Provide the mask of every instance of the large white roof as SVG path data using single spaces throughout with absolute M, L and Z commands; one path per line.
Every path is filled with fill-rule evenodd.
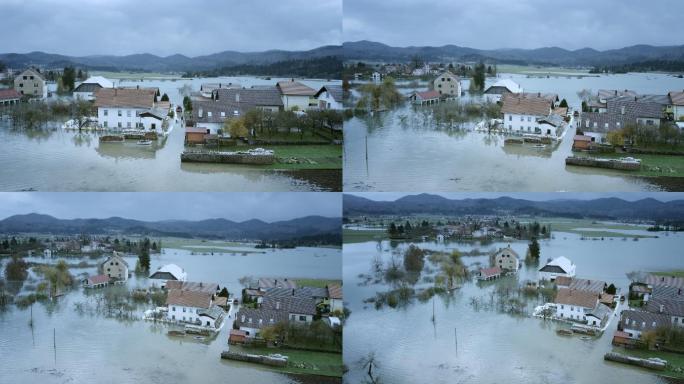
M 166 272 L 176 277 L 177 280 L 182 281 L 186 281 L 187 275 L 187 273 L 181 268 L 175 264 L 168 264 L 160 267 L 155 273 L 158 272 Z
M 569 272 L 571 271 L 573 263 L 567 258 L 563 256 L 561 256 L 554 259 L 547 264 L 548 265 L 553 265 L 561 267 L 564 271 Z
M 81 83 L 84 84 L 98 84 L 104 88 L 113 88 L 114 86 L 113 82 L 101 76 L 92 76 Z
M 510 79 L 500 79 L 492 86 L 497 87 L 504 87 L 506 88 L 513 93 L 521 93 L 523 92 L 523 88 L 518 84 L 512 80 Z

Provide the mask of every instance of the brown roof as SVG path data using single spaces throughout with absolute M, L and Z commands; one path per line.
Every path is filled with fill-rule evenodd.
M 606 304 L 612 304 L 614 301 L 614 295 L 606 293 L 602 293 L 600 298 L 600 302 Z
M 285 95 L 304 96 L 314 96 L 317 91 L 297 81 L 282 81 L 277 83 L 277 87 L 279 88 L 281 93 Z
M 170 290 L 173 289 L 178 289 L 188 291 L 196 291 L 210 293 L 214 293 L 218 290 L 219 286 L 215 283 L 193 282 L 171 280 L 166 283 L 166 289 Z
M 593 292 L 577 290 L 565 288 L 560 288 L 557 293 L 554 303 L 559 304 L 574 305 L 586 308 L 595 308 L 598 300 L 598 294 Z
M 416 91 L 415 94 L 418 98 L 419 97 L 424 100 L 441 98 L 440 97 L 440 93 L 438 91 L 432 90 L 433 91 L 428 91 L 420 92 Z
M 107 88 L 101 88 L 95 92 L 95 107 L 121 107 L 144 108 L 148 109 L 153 107 L 156 93 L 156 89 L 144 88 L 137 89 Z
M 17 99 L 21 98 L 21 94 L 14 89 L 12 88 L 8 88 L 10 89 L 0 89 L 0 100 L 6 100 Z
M 221 296 L 217 296 L 214 301 L 214 304 L 218 306 L 224 306 L 224 308 L 227 304 L 227 300 L 228 298 Z
M 502 272 L 501 268 L 497 267 L 493 267 L 489 268 L 483 268 L 479 271 L 481 276 L 489 277 L 498 275 Z
M 573 139 L 575 141 L 585 141 L 590 142 L 592 141 L 592 137 L 583 135 L 575 135 Z
M 547 116 L 551 111 L 551 102 L 545 98 L 537 97 L 519 97 L 515 94 L 504 94 L 502 99 L 503 103 L 502 109 L 502 113 L 519 114 L 542 116 Z
M 328 292 L 328 297 L 331 299 L 342 299 L 343 297 L 343 292 L 341 287 L 337 284 L 331 284 L 327 286 Z
M 603 292 L 606 285 L 604 281 L 599 280 L 595 280 L 576 278 L 571 278 L 564 276 L 560 276 L 556 278 L 556 285 L 560 287 L 560 286 L 564 286 L 572 290 L 585 291 L 593 292 L 598 294 Z
M 211 303 L 212 297 L 211 293 L 196 291 L 187 291 L 175 289 L 168 290 L 167 305 L 175 305 L 199 308 L 209 308 Z
M 669 96 L 673 105 L 682 106 L 684 106 L 684 91 L 680 92 L 676 92 L 675 91 L 667 93 Z
M 106 275 L 96 275 L 88 278 L 88 282 L 91 284 L 100 284 L 109 282 L 110 278 Z
M 561 116 L 566 116 L 568 112 L 568 108 L 566 107 L 556 107 L 553 109 L 553 113 L 558 115 Z

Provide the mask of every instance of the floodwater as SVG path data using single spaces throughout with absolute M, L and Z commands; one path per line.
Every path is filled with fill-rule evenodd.
M 546 192 L 569 191 L 623 191 L 652 191 L 662 189 L 645 179 L 630 176 L 627 172 L 594 168 L 565 166 L 565 158 L 571 155 L 572 139 L 575 129 L 569 128 L 560 144 L 539 149 L 529 145 L 504 145 L 504 136 L 473 131 L 474 122 L 465 125 L 463 129 L 437 128 L 429 116 L 419 112 L 423 108 L 407 105 L 391 111 L 378 113 L 373 116 L 355 117 L 344 124 L 344 190 L 349 191 L 432 191 L 438 192 L 459 191 L 542 191 Z M 541 78 L 522 75 L 501 74 L 499 78 L 510 78 L 522 85 L 526 92 L 553 92 L 566 99 L 572 109 L 579 109 L 578 91 L 585 89 L 631 89 L 643 94 L 664 94 L 671 90 L 684 89 L 684 80 L 663 74 L 640 74 L 606 75 L 595 77 L 559 77 Z M 488 79 L 489 85 L 497 79 Z M 401 92 L 410 91 L 402 87 Z
M 434 303 L 414 301 L 406 307 L 375 309 L 373 304 L 364 304 L 362 300 L 374 296 L 376 292 L 389 290 L 389 286 L 382 284 L 360 285 L 360 274 L 370 274 L 372 258 L 378 255 L 387 261 L 395 248 L 404 249 L 408 244 L 391 244 L 386 241 L 344 245 L 344 261 L 343 271 L 345 295 L 351 314 L 345 325 L 344 359 L 350 370 L 345 377 L 345 382 L 356 383 L 364 379 L 366 372 L 358 363 L 370 353 L 374 353 L 378 364 L 374 372 L 383 382 L 400 383 L 428 382 L 435 383 L 582 383 L 592 382 L 642 384 L 664 382 L 648 371 L 603 361 L 603 355 L 611 349 L 612 334 L 617 325 L 617 317 L 613 318 L 603 336 L 596 340 L 557 336 L 555 331 L 559 324 L 530 317 L 516 316 L 471 306 L 471 298 L 479 298 L 487 302 L 498 285 L 512 286 L 528 279 L 536 279 L 538 266 L 524 266 L 519 275 L 482 284 L 467 282 L 448 300 L 435 295 L 435 325 L 431 320 Z M 682 234 L 661 235 L 659 239 L 621 240 L 581 240 L 579 235 L 556 232 L 553 239 L 541 241 L 541 263 L 550 258 L 566 256 L 576 263 L 578 277 L 603 280 L 614 284 L 626 294 L 629 282 L 625 274 L 632 271 L 658 271 L 684 268 L 684 261 L 681 257 Z M 433 243 L 416 244 L 421 247 L 438 250 L 487 250 L 505 247 L 508 243 L 479 244 Z M 473 268 L 479 263 L 486 266 L 488 256 L 464 257 L 463 262 Z M 527 242 L 513 242 L 511 247 L 524 258 L 527 248 Z M 530 313 L 535 305 L 529 305 L 526 310 Z
M 196 340 L 189 337 L 175 338 L 166 335 L 168 326 L 140 320 L 122 321 L 75 311 L 75 304 L 85 300 L 83 289 L 77 288 L 51 304 L 33 304 L 34 328 L 29 328 L 30 310 L 17 308 L 13 305 L 0 313 L 0 381 L 10 383 L 63 383 L 67 382 L 136 383 L 153 383 L 224 382 L 228 380 L 243 383 L 293 383 L 289 377 L 266 370 L 257 365 L 224 361 L 220 359 L 220 352 L 228 348 L 227 339 L 232 318 L 227 320 L 216 339 Z M 227 286 L 231 294 L 239 294 L 239 278 L 246 275 L 258 276 L 280 276 L 340 279 L 341 251 L 327 248 L 299 248 L 286 250 L 269 250 L 262 254 L 192 254 L 188 250 L 165 249 L 162 255 L 152 255 L 152 270 L 165 263 L 176 263 L 185 269 L 190 281 L 217 282 L 221 287 Z M 155 280 L 134 277 L 128 281 L 128 288 L 146 287 Z M 73 276 L 94 269 L 72 269 Z M 127 257 L 129 264 L 134 267 L 136 257 Z M 142 309 L 135 315 L 142 316 Z
M 59 121 L 49 124 L 49 128 L 30 131 L 11 129 L 9 121 L 0 119 L 0 139 L 2 143 L 0 177 L 0 191 L 36 190 L 41 191 L 284 191 L 324 191 L 340 187 L 331 187 L 329 180 L 316 174 L 267 170 L 252 166 L 232 164 L 215 164 L 181 163 L 180 155 L 184 148 L 184 127 L 178 121 L 168 137 L 151 146 L 142 146 L 133 141 L 122 143 L 99 143 L 98 133 L 82 133 L 61 130 Z M 179 89 L 186 83 L 194 90 L 199 90 L 200 84 L 210 82 L 238 82 L 244 86 L 274 84 L 278 79 L 267 80 L 256 78 L 207 78 L 209 79 L 122 81 L 116 84 L 123 86 L 159 87 L 162 94 L 167 93 L 174 104 L 183 102 Z M 323 81 L 310 80 L 303 82 L 313 87 L 328 83 Z

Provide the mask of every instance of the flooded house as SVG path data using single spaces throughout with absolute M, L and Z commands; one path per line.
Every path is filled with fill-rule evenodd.
M 667 327 L 671 326 L 669 317 L 666 315 L 658 313 L 653 313 L 637 310 L 623 310 L 620 317 L 620 321 L 618 325 L 618 330 L 625 333 L 617 336 L 620 337 L 624 337 L 635 340 L 639 340 L 644 332 L 653 331 L 661 327 Z
M 599 295 L 593 292 L 577 290 L 566 288 L 559 288 L 553 303 L 556 307 L 555 317 L 562 319 L 566 319 L 581 322 L 587 322 L 587 315 L 599 305 Z
M 149 277 L 151 279 L 158 279 L 163 281 L 162 286 L 168 281 L 187 281 L 187 273 L 181 268 L 175 264 L 167 264 L 159 267 L 157 271 L 153 272 Z
M 477 278 L 478 280 L 485 281 L 493 280 L 499 278 L 503 272 L 501 268 L 497 266 L 489 268 L 483 268 L 478 271 Z
M 681 121 L 684 117 L 684 91 L 672 91 L 667 94 L 670 100 L 669 107 L 672 115 L 672 119 L 676 121 Z
M 330 312 L 343 311 L 343 294 L 342 287 L 337 284 L 330 284 L 327 286 L 328 294 L 328 299 Z
M 276 311 L 281 311 L 287 314 L 290 323 L 295 324 L 309 324 L 313 321 L 313 317 L 317 314 L 317 308 L 316 301 L 312 298 L 289 296 L 281 297 L 265 295 L 262 303 L 260 306 L 261 309 L 268 309 Z
M 562 118 L 554 113 L 555 101 L 558 98 L 552 94 L 519 94 L 505 93 L 502 98 L 502 104 L 503 122 L 505 130 L 511 133 L 521 135 L 535 135 L 557 139 L 561 137 L 564 130 L 564 122 Z
M 665 117 L 664 113 L 665 107 L 662 100 L 652 97 L 624 96 L 620 96 L 605 99 L 605 107 L 598 108 L 598 112 L 583 112 L 577 124 L 577 129 L 583 132 L 584 135 L 592 137 L 596 142 L 603 143 L 607 143 L 607 134 L 612 131 L 620 130 L 630 125 L 637 126 L 647 126 L 657 127 L 661 125 L 661 120 Z
M 259 336 L 262 329 L 266 327 L 273 326 L 279 323 L 287 323 L 288 318 L 287 313 L 279 310 L 242 308 L 236 315 L 234 327 L 243 332 L 246 338 L 254 338 Z
M 489 102 L 495 103 L 501 101 L 503 95 L 508 94 L 519 94 L 523 92 L 523 88 L 519 84 L 514 81 L 510 79 L 501 79 L 496 82 L 485 89 L 484 94 L 485 99 Z
M 177 289 L 173 289 L 168 291 L 166 304 L 168 309 L 167 316 L 168 320 L 201 325 L 214 326 L 216 319 L 210 316 L 206 316 L 212 307 L 213 301 L 213 294 L 208 292 L 200 291 L 189 291 Z
M 92 289 L 95 288 L 100 288 L 108 286 L 110 282 L 109 276 L 102 274 L 98 275 L 91 276 L 85 279 L 83 283 L 84 288 Z
M 211 98 L 206 100 L 195 100 L 193 103 L 192 120 L 198 133 L 216 134 L 221 130 L 225 131 L 223 128 L 225 122 L 232 118 L 237 118 L 243 116 L 249 111 L 253 109 L 258 109 L 266 111 L 275 112 L 283 109 L 283 103 L 280 93 L 276 87 L 256 87 L 254 88 L 225 88 L 215 89 L 211 94 Z M 229 135 L 229 132 L 223 132 L 223 135 Z
M 517 272 L 520 264 L 519 255 L 509 246 L 505 248 L 500 248 L 494 255 L 494 265 L 500 268 L 504 271 L 511 272 Z
M 418 105 L 427 105 L 438 104 L 441 98 L 441 94 L 438 91 L 432 90 L 428 91 L 414 91 L 408 96 L 408 100 L 413 104 Z
M 436 91 L 441 95 L 444 95 L 448 97 L 460 97 L 462 89 L 460 78 L 449 71 L 445 71 L 436 77 L 432 82 L 433 87 L 432 89 Z
M 574 263 L 570 260 L 564 256 L 560 256 L 550 261 L 539 270 L 539 280 L 555 281 L 557 277 L 563 276 L 568 277 L 574 277 L 576 272 L 576 267 Z
M 113 82 L 101 76 L 92 76 L 82 82 L 73 90 L 73 95 L 74 99 L 91 101 L 95 99 L 95 92 L 100 89 L 105 88 L 114 88 Z
M 14 89 L 0 89 L 0 106 L 7 106 L 14 105 L 19 103 L 21 99 L 21 94 Z
M 276 86 L 281 96 L 282 104 L 285 110 L 295 110 L 304 111 L 308 109 L 317 107 L 317 101 L 315 97 L 316 91 L 302 83 L 293 79 L 286 81 L 281 81 L 276 84 Z
M 158 88 L 100 88 L 94 94 L 98 117 L 98 125 L 103 128 L 108 128 L 117 130 L 134 129 L 163 133 L 163 124 L 168 114 L 168 108 L 164 109 L 156 100 Z
M 330 109 L 335 110 L 340 110 L 344 109 L 343 102 L 343 91 L 342 86 L 338 85 L 325 85 L 320 88 L 314 96 L 315 96 L 318 101 L 318 108 L 322 110 Z
M 42 74 L 36 69 L 32 68 L 28 68 L 14 78 L 14 89 L 23 96 L 29 96 L 34 98 L 43 99 L 48 98 L 48 85 L 46 80 Z
M 129 274 L 129 266 L 127 262 L 115 251 L 112 256 L 106 259 L 100 266 L 101 271 L 111 279 L 124 282 L 128 280 Z
M 607 287 L 607 283 L 603 281 L 599 280 L 595 280 L 578 278 L 566 276 L 559 276 L 555 279 L 555 283 L 558 288 L 565 288 L 573 290 L 584 291 L 590 292 L 598 294 L 602 294 Z

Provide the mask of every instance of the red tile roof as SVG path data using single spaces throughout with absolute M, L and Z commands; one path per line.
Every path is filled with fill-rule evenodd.
M 14 89 L 9 88 L 11 89 L 0 89 L 0 100 L 6 100 L 17 99 L 21 98 L 21 94 Z
M 520 97 L 514 94 L 504 94 L 502 99 L 503 103 L 502 109 L 502 113 L 517 114 L 540 116 L 546 116 L 550 114 L 551 110 L 551 103 L 549 100 L 542 97 Z
M 595 308 L 599 298 L 599 296 L 597 293 L 564 288 L 560 288 L 557 293 L 554 303 L 558 304 L 573 305 L 582 307 L 587 308 Z
M 108 283 L 110 279 L 107 275 L 96 275 L 88 278 L 88 282 L 91 284 L 95 285 L 96 284 Z
M 342 290 L 340 286 L 336 284 L 331 284 L 327 286 L 328 291 L 328 295 L 330 299 L 342 299 L 343 295 Z
M 497 267 L 493 267 L 489 268 L 484 268 L 480 270 L 480 275 L 484 277 L 490 277 L 498 275 L 502 272 L 501 268 Z
M 424 100 L 440 98 L 440 94 L 438 91 L 432 90 L 433 91 L 415 92 L 416 96 L 417 96 Z

